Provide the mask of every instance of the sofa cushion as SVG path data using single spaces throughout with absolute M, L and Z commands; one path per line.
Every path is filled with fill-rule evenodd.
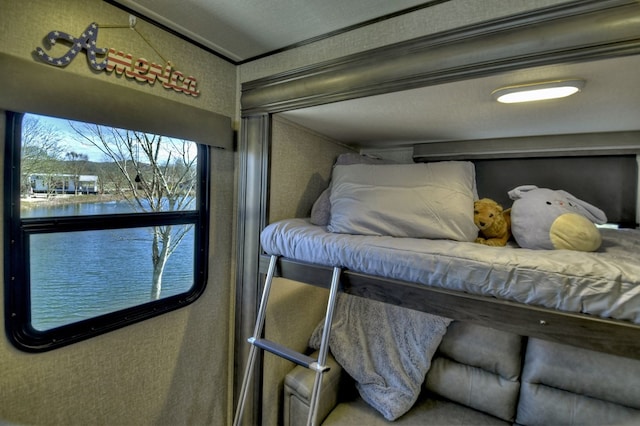
M 520 384 L 520 376 L 522 345 L 522 338 L 517 335 L 468 323 L 452 322 L 438 350 L 426 379 L 425 386 L 428 390 L 451 400 L 511 422 L 515 417 Z
M 585 424 L 640 423 L 640 388 L 637 381 L 640 376 L 640 361 L 536 339 L 529 339 L 523 371 L 521 392 L 518 410 L 517 422 L 525 425 L 544 424 Z
M 469 323 L 455 321 L 449 326 L 438 350 L 440 354 L 461 363 L 478 367 L 511 380 L 518 380 L 521 373 L 523 339 L 519 335 Z
M 340 403 L 329 415 L 321 425 L 326 426 L 339 425 L 343 426 L 348 425 L 387 426 L 391 424 L 396 425 L 473 425 L 477 426 L 486 425 L 506 425 L 511 424 L 470 408 L 429 395 L 423 395 L 412 409 L 404 415 L 391 423 L 384 419 L 379 413 L 360 398 Z

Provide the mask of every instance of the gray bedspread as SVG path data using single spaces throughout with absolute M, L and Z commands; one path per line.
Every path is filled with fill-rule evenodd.
M 626 320 L 640 324 L 640 230 L 630 229 L 620 230 L 602 229 L 603 243 L 597 252 L 589 253 L 566 250 L 535 250 L 523 249 L 516 246 L 492 247 L 472 243 L 438 240 L 351 235 L 330 233 L 323 227 L 313 225 L 306 219 L 291 219 L 268 225 L 261 234 L 261 244 L 266 253 L 317 264 L 342 267 L 353 271 L 508 300 L 570 312 L 585 313 L 607 318 Z

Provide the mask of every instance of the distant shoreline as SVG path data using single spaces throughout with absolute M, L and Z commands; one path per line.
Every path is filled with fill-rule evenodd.
M 48 197 L 44 194 L 38 194 L 38 196 L 33 196 L 22 198 L 20 200 L 20 208 L 25 209 L 43 206 L 53 206 L 70 204 L 91 203 L 115 201 L 125 200 L 121 195 L 111 194 L 103 194 L 99 195 L 93 194 L 81 194 L 77 195 L 69 194 L 62 194 L 52 195 Z

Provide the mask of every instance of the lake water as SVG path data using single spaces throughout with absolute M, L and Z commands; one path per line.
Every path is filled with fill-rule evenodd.
M 151 251 L 151 228 L 125 229 L 41 234 L 32 235 L 30 242 L 30 269 L 32 324 L 38 330 L 45 330 L 151 301 L 152 270 Z M 194 233 L 191 229 L 168 261 L 163 275 L 161 299 L 188 291 L 193 286 L 194 272 Z M 59 216 L 124 213 L 132 211 L 126 202 L 103 203 L 72 204 L 57 206 L 37 206 L 22 212 L 22 217 Z

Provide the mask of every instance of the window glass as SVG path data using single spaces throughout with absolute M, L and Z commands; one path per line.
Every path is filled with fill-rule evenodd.
M 9 230 L 12 237 L 8 257 L 10 308 L 7 314 L 9 333 L 18 346 L 28 350 L 45 350 L 65 344 L 182 306 L 196 298 L 204 289 L 206 274 L 207 228 L 208 148 L 193 142 L 140 132 L 29 114 L 23 115 L 10 115 L 15 140 L 8 161 L 12 164 L 10 205 L 11 215 Z
M 194 238 L 192 225 L 181 225 L 172 230 L 174 240 L 183 237 L 167 261 L 160 282 L 153 279 L 153 267 L 149 254 L 154 232 L 153 227 L 60 233 L 45 233 L 30 235 L 30 255 L 31 319 L 33 328 L 42 331 L 142 304 L 161 297 L 165 298 L 189 291 L 194 283 Z
M 197 163 L 197 143 L 139 132 L 28 114 L 24 118 L 22 128 L 21 161 L 21 217 L 52 216 L 51 207 L 55 207 L 55 215 L 80 215 L 162 211 L 193 210 L 195 206 L 195 199 Z

